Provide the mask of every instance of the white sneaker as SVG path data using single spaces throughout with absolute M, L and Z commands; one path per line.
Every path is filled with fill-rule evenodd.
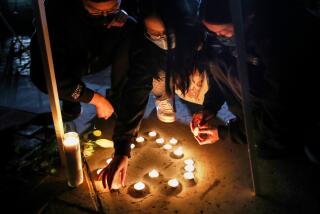
M 168 98 L 164 100 L 156 100 L 155 103 L 156 104 L 157 116 L 159 120 L 165 123 L 170 123 L 175 122 L 176 118 L 176 114 L 174 110 L 173 106 Z

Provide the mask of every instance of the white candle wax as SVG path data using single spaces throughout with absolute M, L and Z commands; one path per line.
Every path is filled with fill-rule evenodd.
M 187 165 L 194 165 L 194 161 L 192 159 L 188 159 L 183 162 Z
M 172 145 L 170 144 L 166 144 L 162 147 L 166 150 L 171 150 L 172 149 Z
M 162 145 L 164 143 L 164 139 L 162 138 L 158 138 L 157 140 L 156 138 L 156 143 Z
M 168 185 L 171 187 L 175 188 L 179 186 L 179 181 L 176 179 L 172 179 L 168 181 Z
M 155 178 L 159 177 L 159 172 L 157 170 L 153 169 L 153 170 L 148 173 L 150 174 L 148 174 L 150 178 Z
M 136 142 L 141 143 L 142 143 L 146 140 L 141 136 L 136 138 Z
M 141 191 L 145 189 L 145 184 L 142 182 L 138 182 L 134 185 L 134 189 L 137 191 Z
M 152 131 L 148 133 L 149 137 L 153 137 L 157 136 L 157 133 L 154 131 Z
M 182 147 L 180 147 L 174 151 L 174 155 L 177 157 L 179 157 L 183 156 L 183 151 Z
M 83 174 L 82 163 L 80 147 L 80 142 L 78 134 L 75 132 L 69 132 L 64 135 L 63 144 L 63 146 L 65 154 L 66 164 L 66 170 L 68 182 L 69 187 L 76 187 L 82 183 L 83 181 Z
M 190 180 L 194 179 L 194 173 L 192 172 L 186 172 L 185 174 L 184 172 L 184 177 L 186 180 Z
M 178 140 L 174 138 L 171 138 L 169 141 L 170 144 L 175 145 L 178 143 Z
M 193 172 L 195 169 L 196 168 L 192 165 L 186 165 L 184 168 L 186 172 Z

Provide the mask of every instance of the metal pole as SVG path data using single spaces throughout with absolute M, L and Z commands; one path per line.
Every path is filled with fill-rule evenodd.
M 50 103 L 51 110 L 53 119 L 56 136 L 58 145 L 61 162 L 64 167 L 65 165 L 65 159 L 63 151 L 63 145 L 62 143 L 63 139 L 64 131 L 61 113 L 56 81 L 53 62 L 50 42 L 48 29 L 45 8 L 44 4 L 44 0 L 34 0 L 35 10 L 34 8 L 35 14 L 36 27 L 39 45 L 41 49 L 41 55 L 44 67 L 43 66 L 46 82 Z
M 249 88 L 248 76 L 247 65 L 247 61 L 246 46 L 245 41 L 243 20 L 242 7 L 242 0 L 230 0 L 230 8 L 233 22 L 235 30 L 236 43 L 238 56 L 238 67 L 239 77 L 241 85 L 242 97 L 242 103 L 245 125 L 248 144 L 248 153 L 251 173 L 252 181 L 252 186 L 254 195 L 259 194 L 259 187 L 258 182 L 257 169 L 256 171 L 257 165 L 256 160 L 254 154 L 254 146 L 252 129 L 253 125 L 252 110 L 251 106 L 252 102 L 250 97 Z

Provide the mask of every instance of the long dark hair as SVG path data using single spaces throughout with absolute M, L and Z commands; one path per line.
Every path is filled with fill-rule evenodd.
M 193 21 L 188 23 L 190 24 L 185 23 L 177 29 L 176 34 L 176 49 L 169 51 L 168 58 L 168 81 L 178 89 L 184 94 L 186 93 L 190 85 L 190 76 L 192 75 L 196 68 L 201 72 L 206 71 L 206 64 L 207 58 L 202 49 L 203 44 L 205 39 L 205 32 L 201 24 Z M 168 93 L 174 93 L 170 88 L 168 88 Z

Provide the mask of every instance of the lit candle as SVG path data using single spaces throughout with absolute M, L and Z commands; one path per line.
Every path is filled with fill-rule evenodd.
M 186 172 L 193 172 L 195 169 L 196 168 L 192 165 L 186 165 L 184 168 Z
M 69 187 L 76 187 L 82 183 L 83 181 L 83 175 L 82 162 L 80 148 L 80 142 L 78 134 L 75 132 L 69 132 L 64 134 L 63 145 L 64 150 L 65 154 L 66 164 L 66 170 L 68 182 Z
M 154 131 L 152 131 L 148 133 L 149 137 L 153 137 L 157 136 L 157 133 Z
M 137 191 L 141 191 L 145 189 L 145 184 L 142 182 L 138 182 L 134 185 L 134 189 Z
M 135 148 L 135 144 L 132 143 L 130 147 L 132 148 L 130 149 L 134 149 Z
M 174 151 L 174 155 L 177 157 L 182 157 L 183 155 L 183 151 L 182 147 L 180 147 Z
M 184 177 L 186 180 L 190 180 L 194 179 L 194 173 L 192 172 L 186 172 L 185 174 L 184 172 Z
M 176 179 L 172 179 L 168 181 L 168 185 L 173 188 L 175 188 L 179 186 L 179 181 Z
M 199 134 L 199 127 L 195 127 L 193 132 L 194 136 L 198 136 Z
M 106 161 L 107 164 L 110 164 L 112 160 L 112 158 L 108 158 Z
M 169 141 L 170 144 L 175 145 L 178 143 L 178 140 L 174 138 L 171 138 Z
M 194 165 L 194 161 L 192 159 L 188 159 L 183 162 L 187 165 Z
M 162 147 L 166 150 L 171 150 L 172 149 L 172 145 L 170 144 L 166 144 Z
M 103 169 L 101 168 L 97 170 L 97 174 L 99 175 Z
M 159 172 L 157 170 L 153 169 L 153 170 L 148 173 L 150 174 L 148 174 L 150 178 L 155 178 L 159 177 Z
M 100 137 L 102 134 L 103 133 L 99 130 L 95 130 L 94 129 L 93 134 L 95 137 Z
M 142 143 L 146 140 L 141 136 L 136 138 L 136 142 L 141 143 Z
M 157 140 L 156 138 L 156 143 L 160 145 L 162 145 L 164 143 L 164 139 L 162 138 L 158 138 Z

